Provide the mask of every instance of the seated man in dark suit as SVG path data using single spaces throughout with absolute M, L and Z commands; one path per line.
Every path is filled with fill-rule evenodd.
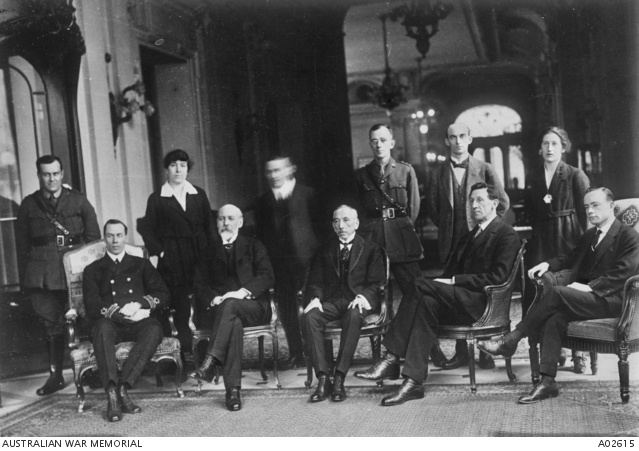
M 595 226 L 584 233 L 570 254 L 556 257 L 547 262 L 543 262 L 528 271 L 529 278 L 542 275 L 549 270 L 556 271 L 571 269 L 570 285 L 551 288 L 545 296 L 527 312 L 526 316 L 513 331 L 500 338 L 481 343 L 478 347 L 493 355 L 513 356 L 519 341 L 526 336 L 533 337 L 541 344 L 540 373 L 543 379 L 528 395 L 519 397 L 519 404 L 530 404 L 558 396 L 558 388 L 555 379 L 559 359 L 561 354 L 562 340 L 566 335 L 568 322 L 573 321 L 617 317 L 621 315 L 623 291 L 626 280 L 639 273 L 639 235 L 635 230 L 616 219 L 614 212 L 614 198 L 612 192 L 606 188 L 589 188 L 583 198 L 589 222 Z
M 438 333 L 440 323 L 470 325 L 483 315 L 486 305 L 486 299 L 483 289 L 486 285 L 502 284 L 507 280 L 519 249 L 519 238 L 513 228 L 501 221 L 495 212 L 499 203 L 498 191 L 492 186 L 482 182 L 472 185 L 469 198 L 474 219 L 479 225 L 462 238 L 448 261 L 442 278 L 431 280 L 423 278 L 415 279 L 403 297 L 397 313 L 382 342 L 387 350 L 385 356 L 368 370 L 354 373 L 357 378 L 374 381 L 386 379 L 397 379 L 400 374 L 399 357 L 405 357 L 405 364 L 402 373 L 404 380 L 398 391 L 382 400 L 383 407 L 401 404 L 409 400 L 423 398 L 424 394 L 423 383 L 427 378 L 429 353 Z
M 333 227 L 338 239 L 332 239 L 319 250 L 313 259 L 310 269 L 303 320 L 303 328 L 312 361 L 318 380 L 318 386 L 311 398 L 311 402 L 319 402 L 325 400 L 331 391 L 331 400 L 338 402 L 343 401 L 346 397 L 344 381 L 357 347 L 361 328 L 365 317 L 379 308 L 379 288 L 384 284 L 385 278 L 384 260 L 381 248 L 371 241 L 365 241 L 361 236 L 356 234 L 359 222 L 356 210 L 343 204 L 333 212 Z M 342 333 L 332 389 L 328 375 L 329 371 L 324 348 L 323 330 L 325 325 L 333 320 L 341 320 Z
M 211 336 L 203 363 L 198 369 L 189 376 L 201 381 L 212 382 L 215 364 L 221 366 L 226 390 L 226 409 L 233 411 L 241 410 L 241 363 L 243 348 L 243 327 L 251 327 L 268 323 L 272 314 L 267 292 L 273 286 L 274 280 L 273 270 L 264 246 L 260 241 L 239 235 L 238 231 L 243 224 L 243 216 L 241 210 L 233 205 L 225 205 L 218 211 L 217 222 L 219 236 L 214 239 L 213 249 L 209 257 L 203 259 L 196 264 L 194 280 L 195 292 L 199 304 L 209 311 L 213 321 Z
M 92 341 L 99 371 L 108 399 L 107 420 L 111 422 L 122 420 L 122 413 L 138 413 L 142 411 L 129 397 L 128 392 L 162 341 L 163 331 L 160 322 L 149 314 L 168 303 L 170 295 L 168 289 L 162 279 L 149 260 L 127 254 L 125 250 L 128 229 L 125 224 L 118 220 L 112 219 L 105 223 L 104 235 L 107 246 L 107 254 L 101 259 L 94 262 L 85 268 L 83 278 L 83 292 L 87 315 L 89 319 L 96 321 L 92 328 Z M 115 345 L 123 341 L 136 341 L 124 364 L 119 379 Z

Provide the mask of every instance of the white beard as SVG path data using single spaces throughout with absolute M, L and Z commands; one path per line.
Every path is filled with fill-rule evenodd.
M 229 231 L 223 231 L 219 233 L 222 238 L 224 243 L 225 243 L 233 237 L 233 233 Z

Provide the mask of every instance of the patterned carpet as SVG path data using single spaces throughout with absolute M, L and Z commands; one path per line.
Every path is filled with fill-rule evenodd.
M 169 393 L 132 394 L 145 411 L 137 415 L 126 415 L 121 422 L 110 424 L 105 419 L 106 402 L 103 395 L 88 395 L 85 414 L 77 413 L 77 401 L 74 395 L 54 395 L 0 419 L 1 436 L 105 436 L 132 437 L 145 436 L 492 436 L 639 436 L 639 385 L 631 386 L 631 402 L 625 406 L 620 403 L 617 382 L 573 382 L 560 384 L 560 397 L 529 406 L 516 405 L 516 398 L 530 390 L 529 384 L 505 384 L 481 385 L 478 394 L 470 395 L 467 386 L 438 385 L 428 386 L 426 398 L 390 408 L 379 407 L 380 399 L 394 389 L 389 386 L 379 388 L 348 388 L 348 400 L 339 404 L 328 401 L 312 405 L 307 401 L 311 391 L 304 389 L 243 391 L 244 408 L 239 412 L 227 412 L 223 406 L 223 395 L 219 392 L 205 392 L 198 398 L 188 391 L 186 398 L 180 399 Z

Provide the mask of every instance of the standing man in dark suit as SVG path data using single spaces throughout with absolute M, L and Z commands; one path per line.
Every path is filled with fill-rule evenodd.
M 362 217 L 361 236 L 372 241 L 385 249 L 389 258 L 391 270 L 403 294 L 410 282 L 421 275 L 418 262 L 423 258 L 421 242 L 415 231 L 414 224 L 419 214 L 420 200 L 417 177 L 414 170 L 410 164 L 392 159 L 391 152 L 395 145 L 391 128 L 384 124 L 374 124 L 369 131 L 370 145 L 373 152 L 374 160 L 363 168 L 358 169 L 355 173 L 355 178 L 357 197 L 357 208 Z M 433 359 L 440 363 L 446 360 L 437 343 L 433 348 Z
M 257 237 L 266 247 L 275 275 L 275 288 L 278 311 L 284 328 L 289 349 L 289 362 L 291 366 L 304 366 L 303 349 L 297 312 L 296 293 L 301 288 L 306 269 L 318 246 L 318 239 L 320 235 L 321 203 L 314 190 L 297 182 L 294 175 L 296 170 L 289 157 L 276 157 L 266 162 L 265 174 L 271 188 L 255 201 L 254 206 L 257 231 Z
M 384 258 L 381 249 L 375 243 L 365 240 L 356 233 L 359 223 L 356 210 L 343 204 L 333 212 L 333 228 L 339 240 L 332 239 L 318 251 L 312 263 L 309 276 L 303 320 L 303 327 L 310 351 L 310 355 L 318 380 L 318 387 L 310 399 L 313 402 L 325 401 L 331 391 L 331 401 L 339 402 L 346 399 L 344 380 L 356 350 L 362 325 L 366 316 L 380 308 L 379 290 L 385 280 Z M 330 381 L 324 346 L 323 330 L 326 324 L 336 320 L 341 320 L 342 333 L 332 389 Z
M 588 220 L 595 226 L 584 233 L 571 252 L 541 263 L 529 270 L 529 277 L 541 276 L 549 270 L 556 271 L 571 269 L 570 285 L 551 288 L 536 305 L 532 306 L 525 317 L 514 330 L 501 338 L 479 343 L 478 347 L 493 355 L 513 356 L 522 337 L 533 336 L 541 345 L 540 373 L 543 379 L 529 394 L 519 398 L 519 404 L 532 404 L 548 398 L 557 397 L 559 392 L 555 378 L 561 351 L 562 340 L 566 335 L 568 322 L 574 321 L 616 317 L 621 315 L 624 285 L 627 279 L 639 273 L 639 235 L 635 230 L 616 219 L 614 213 L 614 196 L 608 188 L 590 188 L 586 191 L 584 202 Z
M 122 419 L 122 413 L 132 414 L 141 413 L 141 408 L 133 403 L 127 392 L 134 384 L 162 341 L 163 331 L 160 322 L 150 314 L 168 304 L 170 295 L 167 287 L 159 274 L 148 259 L 128 255 L 125 251 L 128 230 L 125 224 L 118 220 L 112 219 L 105 223 L 104 233 L 107 249 L 106 255 L 85 268 L 83 276 L 83 292 L 86 308 L 87 317 L 95 322 L 92 328 L 92 341 L 99 371 L 108 398 L 107 419 L 111 423 Z M 122 367 L 119 379 L 115 345 L 123 341 L 136 341 Z
M 483 289 L 486 285 L 504 284 L 510 273 L 519 249 L 519 237 L 512 227 L 502 222 L 495 212 L 499 203 L 498 192 L 495 188 L 484 183 L 479 183 L 471 187 L 469 200 L 477 226 L 462 239 L 449 260 L 442 278 L 431 280 L 423 278 L 416 279 L 409 287 L 402 299 L 398 311 L 387 332 L 382 343 L 387 349 L 385 356 L 368 370 L 355 373 L 355 377 L 366 380 L 398 379 L 400 372 L 399 357 L 405 357 L 405 364 L 402 373 L 404 380 L 398 391 L 382 400 L 382 406 L 398 405 L 413 399 L 424 398 L 423 382 L 427 379 L 429 353 L 438 333 L 440 322 L 465 325 L 471 324 L 480 318 L 485 311 L 486 299 Z
M 480 161 L 469 155 L 468 148 L 472 140 L 468 126 L 462 123 L 454 123 L 448 127 L 445 142 L 450 150 L 450 158 L 433 172 L 429 180 L 427 195 L 427 206 L 429 215 L 438 228 L 438 237 L 440 261 L 445 266 L 453 255 L 451 251 L 457 248 L 458 244 L 465 235 L 477 225 L 471 206 L 468 201 L 472 185 L 482 182 L 494 186 L 498 194 L 499 203 L 497 207 L 497 214 L 501 217 L 509 209 L 509 198 L 490 164 Z M 455 355 L 441 366 L 444 370 L 459 368 L 468 364 L 468 356 L 466 344 L 463 340 L 457 340 Z M 486 369 L 494 368 L 495 364 L 490 356 L 480 352 L 479 367 Z
M 44 322 L 48 346 L 50 369 L 50 376 L 42 387 L 35 392 L 41 396 L 53 393 L 65 387 L 62 374 L 64 355 L 64 316 L 68 308 L 68 295 L 66 279 L 63 264 L 63 254 L 73 248 L 100 238 L 100 232 L 94 208 L 82 194 L 62 185 L 64 172 L 60 158 L 52 155 L 44 155 L 36 161 L 37 173 L 40 185 L 40 189 L 24 199 L 18 211 L 16 226 L 16 235 L 18 255 L 18 267 L 22 289 L 30 300 L 34 309 Z
M 217 223 L 219 238 L 215 241 L 212 253 L 198 262 L 195 271 L 195 291 L 199 305 L 213 316 L 211 337 L 203 363 L 190 377 L 210 383 L 213 378 L 215 365 L 221 366 L 226 390 L 226 408 L 231 411 L 241 410 L 241 363 L 243 348 L 243 328 L 265 324 L 270 320 L 272 314 L 267 292 L 273 286 L 274 278 L 273 271 L 264 245 L 257 240 L 241 236 L 238 232 L 243 223 L 242 211 L 234 205 L 224 205 L 218 212 Z

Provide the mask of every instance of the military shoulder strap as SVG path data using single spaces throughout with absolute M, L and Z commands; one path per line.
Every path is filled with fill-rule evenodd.
M 70 232 L 57 220 L 55 216 L 50 214 L 47 210 L 45 205 L 41 197 L 34 193 L 34 198 L 36 203 L 39 208 L 45 215 L 50 222 L 52 224 L 65 235 L 70 235 Z

